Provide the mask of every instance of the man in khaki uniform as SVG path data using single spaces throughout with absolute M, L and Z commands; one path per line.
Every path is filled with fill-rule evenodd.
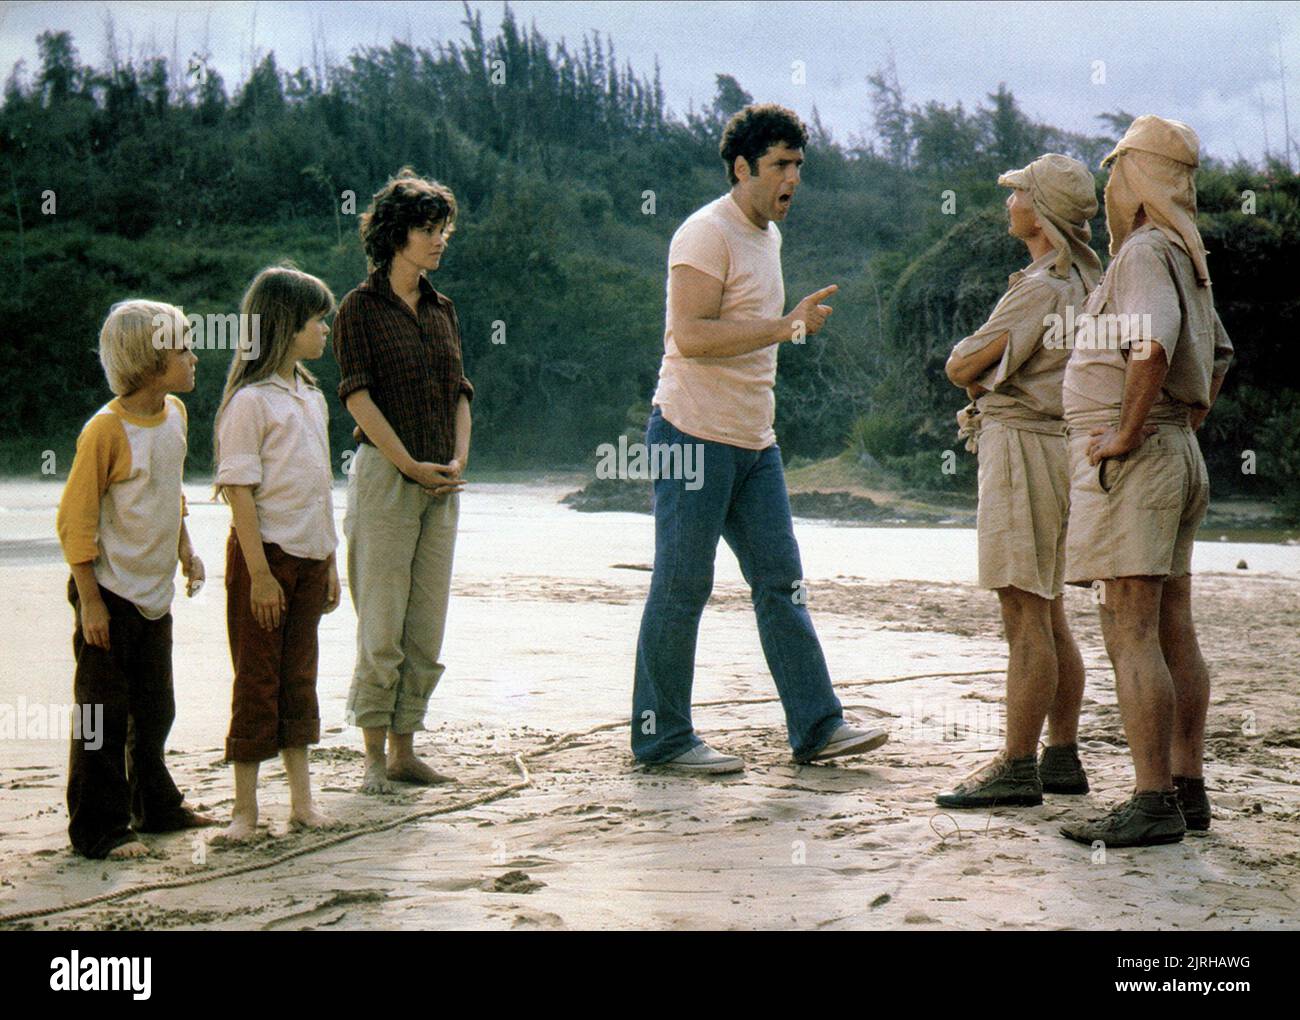
M 963 808 L 1042 804 L 1043 793 L 1083 794 L 1090 789 L 1077 753 L 1077 725 L 1084 684 L 1083 666 L 1063 609 L 1064 547 L 1069 504 L 1069 470 L 1061 383 L 1069 354 L 1063 331 L 1101 275 L 1101 262 L 1089 246 L 1089 220 L 1097 211 L 1094 177 L 1081 162 L 1053 152 L 999 178 L 998 184 L 1014 189 L 1007 202 L 1010 233 L 1024 242 L 1033 261 L 1009 279 L 1009 288 L 982 327 L 956 345 L 946 365 L 949 378 L 976 399 L 958 418 L 979 460 L 978 544 L 980 585 L 998 593 L 1008 646 L 1006 745 L 993 761 L 935 801 L 942 807 Z M 1035 756 L 1045 719 L 1048 724 L 1048 740 L 1041 761 Z
M 1063 391 L 1071 460 L 1071 510 L 1066 549 L 1067 584 L 1101 583 L 1100 617 L 1107 650 L 1115 669 L 1118 700 L 1136 774 L 1135 795 L 1100 820 L 1063 826 L 1062 834 L 1081 842 L 1131 847 L 1180 841 L 1186 828 L 1209 829 L 1210 809 L 1202 776 L 1202 751 L 1210 682 L 1192 623 L 1190 574 L 1193 539 L 1208 506 L 1208 478 L 1195 433 L 1218 395 L 1233 349 L 1214 309 L 1205 249 L 1195 223 L 1196 200 L 1193 176 L 1200 148 L 1195 131 L 1181 123 L 1147 115 L 1137 118 L 1102 166 L 1112 165 L 1105 196 L 1112 262 L 1076 325 Z

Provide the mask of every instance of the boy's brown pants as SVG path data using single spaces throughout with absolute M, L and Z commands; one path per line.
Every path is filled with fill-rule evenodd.
M 328 594 L 329 561 L 300 558 L 287 553 L 274 543 L 262 545 L 272 574 L 283 590 L 286 605 L 278 627 L 268 630 L 259 625 L 251 611 L 251 577 L 234 530 L 228 540 L 226 571 L 228 636 L 235 673 L 232 703 L 232 720 L 226 744 L 226 760 L 233 762 L 258 762 L 275 757 L 281 749 L 305 747 L 320 740 L 320 724 L 316 688 L 318 653 L 317 629 Z
M 172 683 L 172 618 L 170 613 L 157 620 L 146 619 L 131 602 L 100 586 L 100 593 L 109 611 L 109 650 L 90 645 L 84 640 L 79 599 L 74 579 L 68 579 L 68 597 L 76 615 L 73 645 L 75 661 L 74 698 L 78 705 L 102 705 L 102 740 L 93 751 L 84 737 L 71 742 L 67 801 L 70 815 L 69 834 L 74 849 L 88 858 L 103 858 L 116 847 L 134 839 L 132 831 L 161 832 L 187 827 L 189 812 L 181 807 L 183 798 L 165 766 L 165 743 L 176 714 Z

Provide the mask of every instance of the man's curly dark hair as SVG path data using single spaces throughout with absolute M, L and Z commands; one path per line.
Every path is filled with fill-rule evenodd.
M 808 132 L 798 115 L 793 111 L 774 103 L 749 105 L 732 116 L 725 127 L 719 148 L 731 185 L 738 182 L 734 169 L 735 157 L 740 156 L 745 158 L 752 173 L 758 174 L 757 161 L 773 146 L 785 143 L 789 148 L 804 149 L 808 141 Z
M 374 195 L 368 209 L 359 219 L 359 234 L 371 268 L 387 273 L 395 254 L 406 245 L 410 229 L 443 223 L 447 234 L 453 233 L 458 207 L 454 195 L 448 187 L 434 180 L 419 177 L 411 167 L 405 166 Z

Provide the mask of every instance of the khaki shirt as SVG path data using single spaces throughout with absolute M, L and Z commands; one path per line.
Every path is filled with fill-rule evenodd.
M 1211 378 L 1225 374 L 1233 353 L 1233 346 L 1213 306 L 1212 288 L 1198 286 L 1191 258 L 1154 224 L 1146 224 L 1127 237 L 1075 324 L 1071 356 L 1064 375 L 1064 407 L 1067 420 L 1081 424 L 1118 420 L 1123 394 L 1129 347 L 1134 340 L 1153 340 L 1161 345 L 1169 363 L 1168 375 L 1147 420 L 1185 420 L 1189 410 L 1210 407 Z
M 1083 305 L 1087 291 L 1077 268 L 1071 267 L 1069 279 L 1060 279 L 1049 272 L 1058 254 L 1053 250 L 1008 278 L 1008 289 L 982 327 L 956 345 L 954 352 L 964 357 L 981 351 L 1005 332 L 1010 335 L 1002 359 L 990 366 L 975 383 L 989 391 L 977 401 L 980 412 L 996 419 L 1031 418 L 1062 418 L 1062 379 L 1070 354 L 1063 327 Z

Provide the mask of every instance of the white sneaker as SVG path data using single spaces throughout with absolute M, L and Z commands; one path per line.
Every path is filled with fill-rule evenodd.
M 807 761 L 816 762 L 842 756 L 860 754 L 874 749 L 886 743 L 889 737 L 888 730 L 879 726 L 863 728 L 857 728 L 846 723 L 842 723 L 825 746 Z
M 744 762 L 739 756 L 720 753 L 705 743 L 701 743 L 675 758 L 660 764 L 664 767 L 697 773 L 707 773 L 711 774 L 739 772 L 744 770 Z

